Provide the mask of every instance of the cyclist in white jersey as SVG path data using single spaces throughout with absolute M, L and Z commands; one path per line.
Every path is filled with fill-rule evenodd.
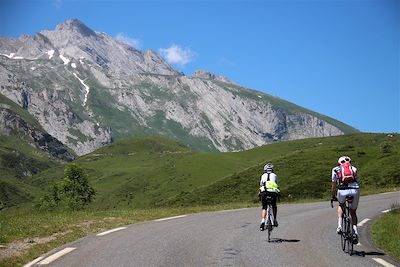
M 277 209 L 276 200 L 279 195 L 280 191 L 277 183 L 278 181 L 278 176 L 274 172 L 273 168 L 274 168 L 273 164 L 267 163 L 264 167 L 264 172 L 260 179 L 260 197 L 262 202 L 262 206 L 261 221 L 260 230 L 262 231 L 264 230 L 267 212 L 267 207 L 268 205 L 266 199 L 267 195 L 272 197 L 272 203 L 271 201 L 273 212 L 274 222 L 274 226 L 278 228 L 277 213 Z
M 346 184 L 343 183 L 340 178 L 340 170 L 341 172 L 340 164 L 347 162 L 351 163 L 351 158 L 347 156 L 343 156 L 338 159 L 339 165 L 334 167 L 332 170 L 331 180 L 332 182 L 332 200 L 338 200 L 339 204 L 337 212 L 338 218 L 338 222 L 337 233 L 341 235 L 342 229 L 342 222 L 341 218 L 343 213 L 342 207 L 344 207 L 346 196 L 353 196 L 353 200 L 349 206 L 352 219 L 353 227 L 354 243 L 357 244 L 358 242 L 358 236 L 357 225 L 358 221 L 356 211 L 358 206 L 359 200 L 359 189 L 357 173 L 357 168 L 353 166 L 350 166 L 354 174 L 355 178 L 353 182 Z

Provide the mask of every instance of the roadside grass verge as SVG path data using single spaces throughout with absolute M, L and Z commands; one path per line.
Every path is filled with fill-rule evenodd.
M 390 212 L 380 217 L 372 226 L 372 233 L 373 239 L 375 243 L 378 247 L 386 252 L 391 256 L 395 258 L 400 261 L 400 244 L 399 240 L 400 234 L 400 203 L 392 204 L 392 208 Z
M 223 205 L 194 207 L 174 208 L 160 208 L 152 209 L 95 211 L 91 210 L 77 211 L 32 212 L 32 209 L 27 207 L 10 210 L 1 213 L 0 220 L 0 266 L 22 266 L 50 250 L 88 235 L 97 233 L 117 227 L 124 226 L 140 222 L 185 214 L 191 214 L 201 212 L 251 207 L 251 204 L 237 203 Z

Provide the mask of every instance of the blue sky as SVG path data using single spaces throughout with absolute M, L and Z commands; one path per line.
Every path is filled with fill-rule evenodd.
M 132 0 L 56 0 L 50 1 L 28 0 L 0 0 L 0 35 L 16 38 L 23 34 L 32 35 L 44 29 L 53 30 L 59 22 L 76 17 L 94 30 L 104 32 L 131 44 L 141 50 L 153 49 L 166 58 L 174 68 L 190 76 L 195 70 L 202 69 L 227 77 L 243 86 L 273 95 L 344 122 L 364 132 L 400 132 L 400 0 L 386 0 L 243 0 L 157 0 L 138 1 Z

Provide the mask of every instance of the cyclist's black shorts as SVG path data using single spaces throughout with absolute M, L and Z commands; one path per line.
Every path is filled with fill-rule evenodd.
M 262 207 L 263 209 L 267 209 L 268 204 L 271 203 L 272 207 L 275 208 L 277 207 L 276 203 L 278 195 L 278 193 L 274 192 L 270 192 L 266 191 L 262 193 L 261 197 L 262 203 Z

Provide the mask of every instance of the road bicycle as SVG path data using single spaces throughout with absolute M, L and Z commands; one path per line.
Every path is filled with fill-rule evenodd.
M 342 221 L 341 242 L 341 247 L 343 251 L 348 253 L 350 256 L 353 255 L 354 236 L 353 235 L 353 225 L 349 207 L 353 200 L 353 196 L 347 196 L 345 200 L 345 202 L 344 206 L 341 206 L 343 212 L 342 213 Z M 332 199 L 331 202 L 331 206 L 333 209 L 333 201 L 338 201 Z

